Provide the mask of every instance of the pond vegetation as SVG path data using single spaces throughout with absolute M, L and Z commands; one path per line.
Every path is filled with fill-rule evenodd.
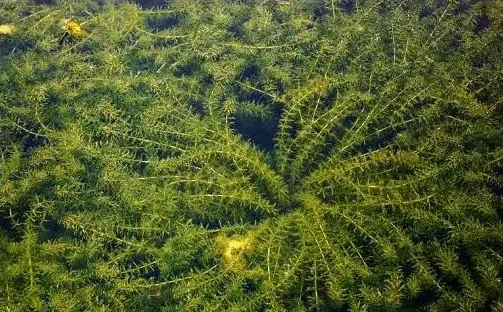
M 143 4 L 120 1 L 7 1 L 0 3 L 0 306 L 9 311 L 503 311 L 503 1 L 463 0 L 363 0 L 275 1 L 269 0 L 147 1 Z

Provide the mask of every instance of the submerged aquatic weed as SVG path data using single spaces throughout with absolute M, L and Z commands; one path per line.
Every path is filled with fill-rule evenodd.
M 57 1 L 57 5 L 33 5 L 31 1 L 12 1 L 0 7 L 1 23 L 20 27 L 13 35 L 0 36 L 0 273 L 0 303 L 6 310 L 21 311 L 362 311 L 498 311 L 503 301 L 503 232 L 502 219 L 503 169 L 502 97 L 503 5 L 497 1 L 164 1 L 162 8 L 143 8 L 130 4 L 83 1 Z

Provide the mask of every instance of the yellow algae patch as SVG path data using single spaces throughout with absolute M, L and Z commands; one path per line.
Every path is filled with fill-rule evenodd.
M 83 32 L 82 28 L 80 24 L 74 21 L 70 20 L 63 20 L 64 24 L 64 26 L 62 27 L 70 37 L 75 38 L 79 38 L 83 36 Z
M 4 25 L 0 25 L 0 35 L 12 35 L 15 31 L 15 27 L 12 25 L 6 24 L 2 24 Z
M 222 260 L 224 267 L 226 271 L 231 271 L 236 272 L 245 270 L 246 261 L 246 257 L 251 251 L 253 247 L 253 240 L 251 237 L 236 236 L 232 237 L 217 237 L 217 245 L 222 253 Z

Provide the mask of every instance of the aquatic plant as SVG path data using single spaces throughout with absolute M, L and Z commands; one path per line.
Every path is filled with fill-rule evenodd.
M 15 33 L 0 37 L 0 302 L 8 311 L 364 311 L 499 311 L 503 309 L 502 145 L 503 31 L 503 5 L 496 1 L 211 1 L 169 1 L 165 7 L 145 8 L 130 4 L 66 1 L 53 5 L 38 5 L 25 1 L 9 1 L 0 5 L 1 22 L 15 27 Z M 62 20 L 77 21 L 86 28 L 79 39 L 60 44 Z

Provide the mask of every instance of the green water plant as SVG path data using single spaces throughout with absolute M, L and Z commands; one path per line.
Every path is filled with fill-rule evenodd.
M 48 4 L 9 0 L 0 5 L 1 24 L 14 26 L 15 31 L 0 38 L 0 298 L 0 306 L 12 311 L 503 311 L 503 227 L 501 222 L 503 202 L 503 103 L 503 5 L 496 1 L 232 1 L 168 1 L 158 8 L 120 2 L 64 1 Z M 61 42 L 61 36 L 76 26 L 80 30 Z

